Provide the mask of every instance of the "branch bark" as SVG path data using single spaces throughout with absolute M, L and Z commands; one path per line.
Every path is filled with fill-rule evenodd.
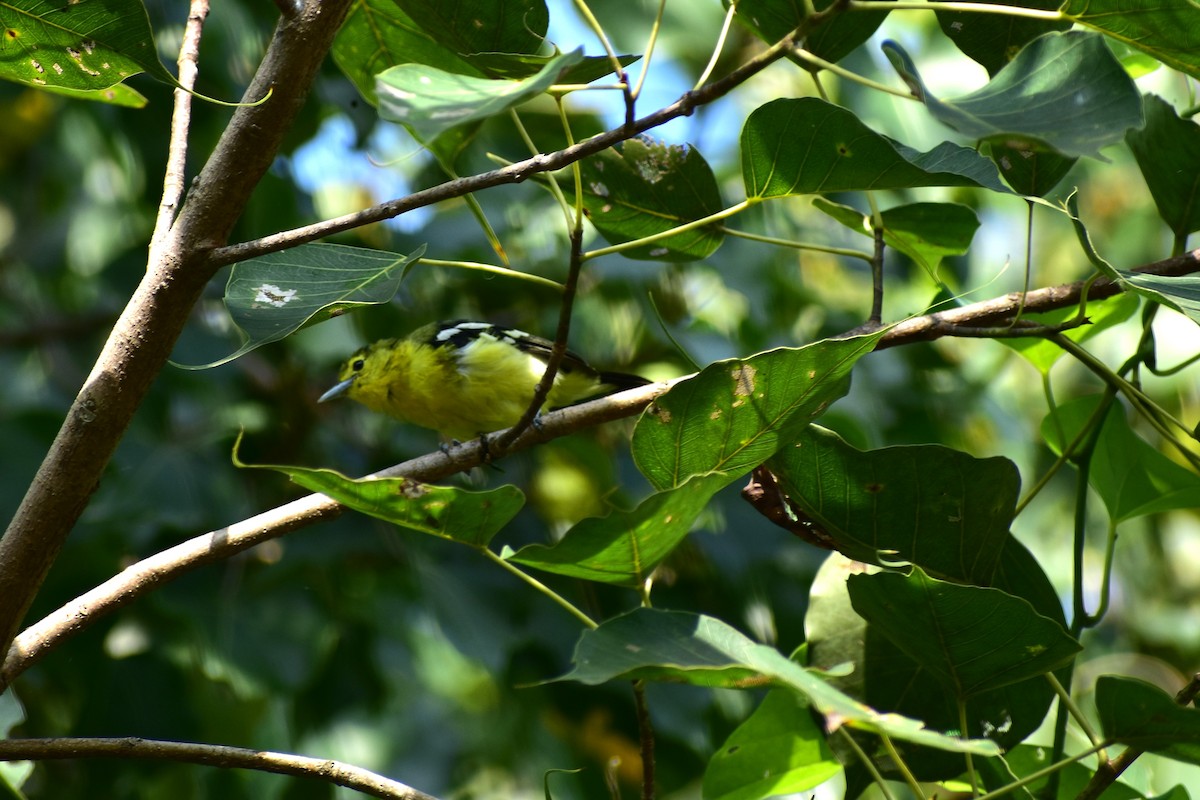
M 438 800 L 406 785 L 353 765 L 338 761 L 219 745 L 142 739 L 135 737 L 121 738 L 61 738 L 0 740 L 0 761 L 94 758 L 146 759 L 198 764 L 228 768 L 247 769 L 315 779 L 356 790 L 365 794 L 389 800 Z
M 56 556 L 85 507 L 113 453 L 156 375 L 163 368 L 189 314 L 216 268 L 208 260 L 209 251 L 224 243 L 305 99 L 316 72 L 349 5 L 349 0 L 309 0 L 298 14 L 280 21 L 258 71 L 245 96 L 249 102 L 273 93 L 268 103 L 239 107 L 199 177 L 171 231 L 150 252 L 146 274 L 116 324 L 93 369 L 73 403 L 49 451 L 0 543 L 0 642 L 11 642 Z
M 66 604 L 22 632 L 9 649 L 0 671 L 0 692 L 44 655 L 106 614 L 197 567 L 223 560 L 265 541 L 337 516 L 343 507 L 323 495 L 313 494 L 218 530 L 203 534 L 138 562 L 97 587 Z M 877 345 L 877 349 L 921 342 L 956 335 L 967 329 L 996 325 L 1022 309 L 1030 313 L 1075 306 L 1079 304 L 1085 281 L 1031 291 L 1022 305 L 1019 294 L 1012 294 L 942 312 L 915 317 L 891 327 Z M 677 381 L 641 387 L 544 415 L 539 426 L 528 428 L 506 452 L 516 452 L 587 427 L 637 414 Z M 399 464 L 368 477 L 407 477 L 424 481 L 438 480 L 483 463 L 485 455 L 478 441 L 470 441 L 446 453 L 438 452 Z M 1160 275 L 1183 275 L 1200 271 L 1200 249 L 1141 267 L 1137 271 Z M 1092 285 L 1088 298 L 1099 299 L 1120 293 L 1120 288 L 1105 279 Z

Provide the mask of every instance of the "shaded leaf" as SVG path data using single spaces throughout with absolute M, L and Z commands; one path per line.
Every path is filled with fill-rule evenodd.
M 1078 23 L 1096 29 L 1126 44 L 1139 49 L 1168 65 L 1195 78 L 1200 78 L 1200 26 L 1196 25 L 1197 6 L 1193 0 L 1158 0 L 1132 7 L 1124 0 L 1066 0 L 1059 11 Z
M 1169 694 L 1156 686 L 1136 679 L 1106 674 L 1098 679 L 1096 687 L 1096 706 L 1103 732 L 1106 736 L 1124 744 L 1191 764 L 1200 764 L 1200 711 L 1194 707 L 1180 707 Z
M 858 561 L 880 564 L 881 560 L 910 562 L 938 575 L 984 585 L 989 584 L 1007 540 L 1021 481 L 1014 465 L 1006 458 L 975 459 L 967 454 L 938 445 L 893 447 L 861 452 L 830 431 L 810 425 L 770 460 L 769 465 L 789 499 L 822 529 L 838 551 Z
M 543 46 L 548 26 L 549 14 L 544 0 L 507 0 L 499 4 L 493 0 L 392 0 L 410 19 L 419 21 L 422 32 L 449 51 L 469 58 L 475 54 L 534 54 Z
M 1046 33 L 1070 29 L 1072 23 L 1066 20 L 1059 22 L 993 14 L 937 10 L 936 16 L 943 33 L 965 54 L 983 66 L 992 77 L 1011 61 L 1028 42 Z M 1052 11 L 1059 7 L 1061 0 L 1000 0 L 1000 4 Z M 987 0 L 965 0 L 969 2 L 984 2 Z
M 1079 159 L 1071 157 L 1066 157 L 1054 152 L 1008 146 L 998 143 L 991 143 L 988 148 L 988 156 L 997 166 L 1006 182 L 1018 193 L 1030 197 L 1043 197 L 1057 186 Z
M 1051 749 L 1036 745 L 1021 744 L 1007 751 L 1002 759 L 987 759 L 977 763 L 985 788 L 995 791 L 1009 786 L 1019 779 L 1028 778 L 1050 767 L 1053 762 Z M 1077 762 L 1065 766 L 1056 772 L 1058 790 L 1055 800 L 1075 800 L 1084 790 L 1095 774 L 1095 770 Z M 1010 796 L 1016 800 L 1039 800 L 1046 797 L 1050 776 L 1042 775 Z M 1101 800 L 1144 800 L 1144 795 L 1125 784 L 1117 782 L 1107 788 L 1101 796 Z
M 153 35 L 144 5 L 138 0 L 81 0 L 71 3 L 42 0 L 10 0 L 0 5 L 0 29 L 5 55 L 0 60 L 0 77 L 34 86 L 87 91 L 106 89 L 144 71 L 158 80 L 174 85 L 177 81 L 158 59 Z
M 711 475 L 694 478 L 676 488 L 652 495 L 632 511 L 616 511 L 606 517 L 586 519 L 577 524 L 558 542 L 550 546 L 535 544 L 526 546 L 506 558 L 512 561 L 541 570 L 588 580 L 639 587 L 690 531 L 695 520 L 714 493 L 731 481 L 725 475 Z
M 658 490 L 679 485 L 692 476 L 711 472 L 744 473 L 769 458 L 848 389 L 849 375 L 855 361 L 873 349 L 882 331 L 871 335 L 842 340 L 818 342 L 798 349 L 780 348 L 744 359 L 715 362 L 691 378 L 675 385 L 648 408 L 635 427 L 632 444 L 633 458 L 642 472 Z
M 884 42 L 883 49 L 894 67 L 935 119 L 971 138 L 1034 151 L 1049 149 L 1069 158 L 1086 155 L 1100 157 L 1099 149 L 1122 140 L 1128 128 L 1139 127 L 1144 123 L 1138 89 L 1098 35 L 1084 32 L 1049 33 L 1031 42 L 981 89 L 953 100 L 938 100 L 924 85 L 912 59 L 896 41 Z
M 235 264 L 226 286 L 225 304 L 235 324 L 245 336 L 245 341 L 235 352 L 210 364 L 196 366 L 176 365 L 186 369 L 205 369 L 225 364 L 265 344 L 280 340 L 300 329 L 326 320 L 356 306 L 386 303 L 394 296 L 406 271 L 424 252 L 424 244 L 408 256 L 381 251 L 332 244 L 308 244 Z
M 992 741 L 958 739 L 924 729 L 918 722 L 895 715 L 881 714 L 834 689 L 825 679 L 797 665 L 775 649 L 752 641 L 719 619 L 689 613 L 640 608 L 614 618 L 582 634 L 574 652 L 574 669 L 558 680 L 571 680 L 593 685 L 620 679 L 670 680 L 709 686 L 739 687 L 759 684 L 759 676 L 803 694 L 817 711 L 825 715 L 828 730 L 844 725 L 872 732 L 884 732 L 896 738 L 961 753 L 992 754 L 999 752 Z
M 847 582 L 851 603 L 870 625 L 951 689 L 961 699 L 1036 677 L 1068 663 L 1082 648 L 1059 624 L 1037 613 L 1028 602 L 993 588 L 949 583 L 932 578 L 915 565 L 909 575 L 889 572 L 851 576 Z
M 621 149 L 611 148 L 584 160 L 581 164 L 584 208 L 590 221 L 609 243 L 618 244 L 656 234 L 722 211 L 723 205 L 714 173 L 699 152 L 690 146 L 670 145 L 644 137 L 624 141 Z M 671 261 L 689 261 L 707 257 L 718 249 L 724 237 L 715 224 L 682 233 L 622 252 L 627 258 Z M 573 197 L 574 181 L 561 181 L 564 189 Z
M 368 515 L 409 529 L 476 547 L 483 547 L 524 507 L 525 497 L 517 487 L 508 485 L 482 492 L 425 484 L 405 478 L 374 478 L 352 479 L 332 470 L 276 465 L 253 465 L 243 463 L 238 459 L 235 446 L 234 462 L 237 467 L 272 470 L 287 475 L 292 481 L 309 490 L 326 495 L 344 506 Z
M 839 13 L 825 20 L 807 35 L 803 43 L 804 49 L 825 60 L 836 63 L 870 38 L 886 17 L 888 12 L 871 11 L 869 12 Z M 738 0 L 736 19 L 767 44 L 774 44 L 800 25 L 807 16 L 805 4 L 802 0 Z M 814 0 L 813 7 L 818 11 L 825 11 L 835 0 Z M 806 68 L 812 68 L 800 58 L 792 56 L 792 60 Z M 730 0 L 723 0 L 723 5 L 728 9 Z
M 994 165 L 975 151 L 945 142 L 924 154 L 872 131 L 850 111 L 815 98 L 777 99 L 757 108 L 746 121 L 741 134 L 742 173 L 747 196 L 762 198 L 821 192 L 941 186 L 977 186 L 1012 194 L 999 178 Z
M 130 108 L 144 108 L 148 102 L 146 97 L 128 85 L 120 83 L 103 89 L 89 90 L 81 90 L 50 86 L 44 87 L 47 91 L 73 99 L 100 102 L 111 105 Z
M 824 734 L 817 725 L 803 699 L 794 692 L 776 689 L 769 692 L 754 713 L 733 731 L 709 761 L 703 777 L 702 795 L 705 800 L 750 800 L 805 791 L 839 774 L 843 769 L 827 745 Z
M 1126 139 L 1147 184 L 1161 217 L 1176 236 L 1181 238 L 1200 229 L 1200 126 L 1193 120 L 1181 119 L 1170 104 L 1156 95 L 1146 95 L 1143 99 L 1146 122 L 1144 129 L 1128 132 Z
M 1116 522 L 1165 511 L 1200 507 L 1200 476 L 1171 460 L 1154 448 L 1132 430 L 1120 405 L 1114 403 L 1103 422 L 1088 473 L 1089 483 L 1103 501 L 1111 519 Z M 1096 410 L 1101 399 L 1099 395 L 1079 398 L 1060 406 L 1043 420 L 1041 431 L 1048 445 L 1057 453 L 1062 453 L 1063 443 L 1060 432 L 1067 442 L 1074 442 Z
M 405 124 L 420 141 L 427 141 L 456 126 L 497 115 L 545 91 L 557 81 L 561 72 L 583 61 L 581 49 L 554 57 L 536 74 L 522 81 L 492 80 L 454 73 L 421 64 L 404 64 L 389 68 L 377 76 L 375 88 L 381 117 L 386 120 Z

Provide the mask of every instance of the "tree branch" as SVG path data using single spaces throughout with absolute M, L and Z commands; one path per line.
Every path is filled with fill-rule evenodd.
M 49 738 L 0 740 L 0 761 L 94 758 L 145 759 L 198 764 L 227 768 L 246 769 L 320 780 L 388 800 L 437 800 L 435 798 L 399 782 L 358 767 L 338 761 L 227 746 L 126 737 L 122 738 Z
M 246 100 L 258 100 L 273 92 L 269 103 L 239 107 L 195 183 L 173 229 L 150 252 L 146 274 L 116 324 L 0 542 L 0 643 L 10 643 L 67 537 L 83 511 L 115 449 L 155 377 L 163 367 L 185 323 L 215 268 L 206 262 L 208 251 L 226 241 L 257 183 L 268 167 L 301 105 L 349 5 L 349 0 L 310 0 L 299 13 L 280 22 L 257 73 L 246 93 Z

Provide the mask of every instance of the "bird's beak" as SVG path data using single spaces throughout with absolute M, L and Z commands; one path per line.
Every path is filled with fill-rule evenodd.
M 319 397 L 318 403 L 322 403 L 336 398 L 346 394 L 353 384 L 357 376 L 357 374 L 336 384 Z

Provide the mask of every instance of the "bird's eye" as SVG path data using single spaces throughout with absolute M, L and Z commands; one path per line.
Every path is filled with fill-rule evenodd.
M 360 358 L 353 361 L 351 365 L 353 371 L 357 372 L 362 370 L 365 365 L 365 360 Z

